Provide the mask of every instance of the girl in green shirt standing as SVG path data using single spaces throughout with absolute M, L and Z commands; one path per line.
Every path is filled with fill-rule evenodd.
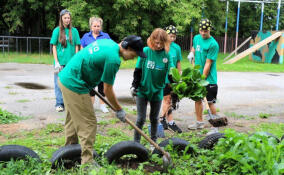
M 167 33 L 163 29 L 157 28 L 152 33 L 147 42 L 148 47 L 144 47 L 143 51 L 146 54 L 147 58 L 138 57 L 138 60 L 136 64 L 136 68 L 134 72 L 134 80 L 132 84 L 132 95 L 137 95 L 136 101 L 137 109 L 137 115 L 136 126 L 142 129 L 146 119 L 147 105 L 148 101 L 150 104 L 150 114 L 149 116 L 151 124 L 151 139 L 156 142 L 157 138 L 157 134 L 159 113 L 163 96 L 163 90 L 166 84 L 166 78 L 168 75 L 169 69 L 174 66 L 168 54 L 169 50 L 170 41 Z M 141 136 L 136 130 L 134 136 L 134 141 L 140 142 Z
M 65 9 L 60 12 L 59 25 L 59 26 L 54 29 L 52 35 L 50 42 L 52 46 L 54 61 L 54 66 L 55 70 L 54 75 L 54 86 L 55 91 L 56 101 L 55 107 L 57 112 L 63 112 L 64 110 L 64 104 L 61 90 L 60 89 L 57 82 L 58 78 L 58 74 L 61 69 L 63 69 L 70 60 L 73 55 L 79 51 L 80 41 L 79 33 L 78 32 L 76 28 L 72 27 L 71 16 L 70 12 Z

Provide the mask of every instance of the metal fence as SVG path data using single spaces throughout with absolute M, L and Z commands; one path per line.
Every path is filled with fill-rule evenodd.
M 31 37 L 9 36 L 0 36 L 0 48 L 2 51 L 2 53 L 8 52 L 20 52 L 29 54 L 30 53 L 37 53 L 41 54 L 43 53 L 47 53 L 51 54 L 52 53 L 52 49 L 50 43 L 49 45 L 50 37 Z M 191 50 L 190 49 L 190 40 L 191 40 L 190 36 L 184 35 L 186 36 L 177 36 L 177 38 L 176 43 L 180 45 L 182 50 L 187 51 Z M 229 53 L 235 50 L 235 38 L 229 38 L 228 36 L 227 41 L 227 50 L 226 48 L 227 53 Z M 218 43 L 219 45 L 219 52 L 224 52 L 224 37 L 214 37 Z M 249 42 L 242 47 L 237 52 L 241 52 L 249 48 Z M 244 38 L 239 38 L 238 41 L 238 45 L 240 45 L 243 41 L 247 40 Z
M 176 43 L 180 45 L 181 49 L 185 51 L 189 51 L 190 50 L 190 46 L 191 40 L 190 36 L 177 36 Z M 226 52 L 229 53 L 234 51 L 235 49 L 235 38 L 229 38 L 228 36 L 227 41 Z M 219 46 L 219 52 L 224 52 L 224 45 L 225 41 L 224 37 L 214 37 L 217 42 L 218 42 Z M 238 50 L 238 54 L 239 53 L 249 48 L 249 42 L 248 42 Z M 239 45 L 245 41 L 247 39 L 245 38 L 239 38 L 238 41 L 238 45 Z
M 47 53 L 51 54 L 52 53 L 52 49 L 50 43 L 49 45 L 50 37 L 32 37 L 12 36 L 0 36 L 0 49 L 1 49 L 3 54 L 6 52 L 20 52 L 28 54 L 31 53 L 37 53 L 41 54 L 43 53 Z

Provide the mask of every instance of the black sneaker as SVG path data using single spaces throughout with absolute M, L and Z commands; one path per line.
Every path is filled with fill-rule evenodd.
M 161 117 L 160 120 L 160 122 L 163 126 L 164 130 L 168 129 L 168 125 L 166 120 L 165 117 Z
M 175 123 L 175 121 L 172 125 L 168 124 L 168 127 L 175 132 L 182 133 L 182 131 Z

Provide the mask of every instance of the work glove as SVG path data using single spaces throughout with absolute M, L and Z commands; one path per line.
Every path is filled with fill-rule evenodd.
M 54 68 L 55 70 L 54 71 L 55 73 L 59 73 L 61 69 L 61 64 L 60 66 L 59 62 L 55 62 Z
M 124 110 L 122 109 L 116 112 L 116 117 L 123 122 L 127 121 L 125 119 L 126 114 Z
M 130 90 L 131 95 L 134 99 L 135 96 L 137 96 L 137 89 L 136 89 L 133 87 L 131 87 Z
M 192 63 L 192 62 L 194 58 L 194 53 L 192 52 L 190 52 L 187 57 L 190 63 Z

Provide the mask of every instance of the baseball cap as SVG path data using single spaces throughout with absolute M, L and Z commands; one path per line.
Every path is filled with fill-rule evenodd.
M 134 50 L 137 54 L 139 56 L 143 58 L 146 58 L 147 57 L 143 51 L 143 47 L 144 47 L 143 41 L 141 37 L 134 35 L 130 35 L 123 39 L 123 40 L 121 44 L 121 46 L 125 49 L 127 49 L 129 47 Z

